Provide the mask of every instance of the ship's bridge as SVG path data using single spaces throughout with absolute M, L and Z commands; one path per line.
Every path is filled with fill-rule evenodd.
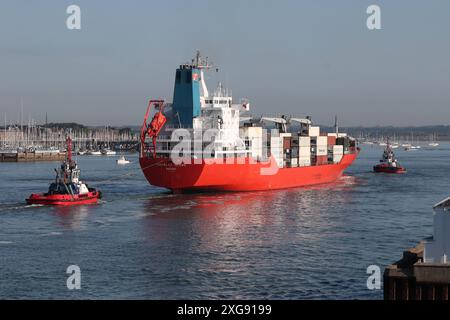
M 169 153 L 175 143 L 171 139 L 171 131 L 181 128 L 191 133 L 193 146 L 197 141 L 195 137 L 204 137 L 206 131 L 212 129 L 216 130 L 214 136 L 214 145 L 215 157 L 221 157 L 226 154 L 245 154 L 252 153 L 252 150 L 248 150 L 248 145 L 240 138 L 240 110 L 249 110 L 249 105 L 247 102 L 239 104 L 233 104 L 232 94 L 228 89 L 224 88 L 220 82 L 215 90 L 210 94 L 206 84 L 204 71 L 212 67 L 198 52 L 196 57 L 191 64 L 181 65 L 176 72 L 173 103 L 171 106 L 172 110 L 171 121 L 167 124 L 157 140 L 157 153 Z

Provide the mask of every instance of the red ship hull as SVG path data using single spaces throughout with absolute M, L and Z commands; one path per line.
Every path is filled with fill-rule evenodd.
M 175 165 L 167 158 L 140 157 L 140 164 L 144 174 L 150 184 L 169 189 L 174 192 L 202 190 L 227 191 L 257 191 L 289 188 L 328 183 L 332 182 L 340 177 L 345 169 L 356 159 L 358 152 L 346 154 L 339 163 L 333 164 L 287 168 L 276 168 L 275 173 L 266 175 L 261 174 L 261 169 L 272 167 L 268 164 L 260 163 L 249 163 L 247 159 L 242 159 L 244 163 L 224 164 L 197 164 Z M 275 163 L 272 158 L 272 165 Z
M 99 198 L 101 197 L 101 193 L 98 191 L 93 191 L 83 195 L 73 195 L 73 196 L 66 194 L 55 194 L 51 195 L 43 194 L 33 194 L 26 200 L 27 204 L 55 205 L 66 206 L 73 205 L 90 204 L 97 203 Z
M 383 165 L 377 165 L 375 166 L 374 167 L 374 172 L 378 173 L 382 173 L 399 174 L 406 173 L 406 169 L 402 167 L 394 167 Z

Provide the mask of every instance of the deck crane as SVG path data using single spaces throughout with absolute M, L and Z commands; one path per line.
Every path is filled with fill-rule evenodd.
M 288 123 L 289 123 L 287 118 L 285 118 L 287 117 L 283 115 L 280 117 L 261 117 L 261 121 L 267 121 L 275 123 L 277 129 L 282 133 L 286 133 L 287 131 Z
M 309 130 L 309 128 L 312 124 L 311 118 L 308 116 L 305 118 L 295 118 L 291 117 L 289 120 L 289 123 L 295 122 L 300 124 L 300 131 L 301 133 L 305 133 L 307 134 Z

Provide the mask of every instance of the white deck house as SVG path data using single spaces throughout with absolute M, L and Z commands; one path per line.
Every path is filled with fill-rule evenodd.
M 450 252 L 450 197 L 438 203 L 433 207 L 434 211 L 433 222 L 433 236 L 432 240 L 428 240 L 425 242 L 424 255 L 424 263 L 437 263 L 450 264 L 449 256 Z

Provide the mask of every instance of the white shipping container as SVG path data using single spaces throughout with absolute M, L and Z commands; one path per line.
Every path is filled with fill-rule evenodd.
M 328 136 L 337 137 L 337 134 L 335 133 L 328 133 Z
M 291 158 L 291 166 L 293 167 L 297 167 L 298 165 L 298 158 Z
M 282 146 L 283 142 L 283 138 L 277 137 L 271 137 L 271 141 L 270 139 L 271 145 L 278 145 Z
M 275 138 L 271 138 L 270 144 L 276 146 L 282 146 L 283 140 L 277 137 Z
M 320 134 L 320 127 L 316 126 L 310 126 L 309 129 L 309 133 L 307 134 L 311 137 L 312 136 L 319 136 Z
M 278 155 L 282 155 L 283 154 L 282 150 L 271 150 L 271 152 L 270 150 L 271 154 Z
M 333 148 L 333 155 L 337 155 L 340 154 L 342 155 L 344 150 L 343 149 L 343 145 L 334 145 Z
M 299 137 L 299 144 L 298 142 L 299 147 L 309 147 L 311 144 L 311 137 L 307 136 L 309 137 Z
M 328 155 L 328 150 L 326 146 L 325 147 L 321 146 L 317 146 L 316 154 L 317 156 L 321 156 Z
M 248 129 L 248 135 L 246 135 L 250 138 L 261 138 L 262 136 L 262 127 L 247 127 Z
M 310 157 L 308 158 L 299 158 L 298 161 L 298 166 L 301 167 L 306 166 L 310 166 L 311 164 L 311 159 Z
M 311 148 L 309 147 L 299 147 L 299 157 L 311 157 Z
M 347 133 L 338 133 L 337 137 L 346 137 L 347 135 Z
M 276 158 L 278 159 L 282 159 L 283 158 L 283 154 L 281 153 L 273 153 L 272 151 L 271 155 Z
M 292 133 L 280 133 L 280 137 L 284 137 L 282 138 L 287 137 L 292 137 Z
M 318 136 L 317 139 L 317 146 L 327 146 L 328 141 L 327 136 Z

